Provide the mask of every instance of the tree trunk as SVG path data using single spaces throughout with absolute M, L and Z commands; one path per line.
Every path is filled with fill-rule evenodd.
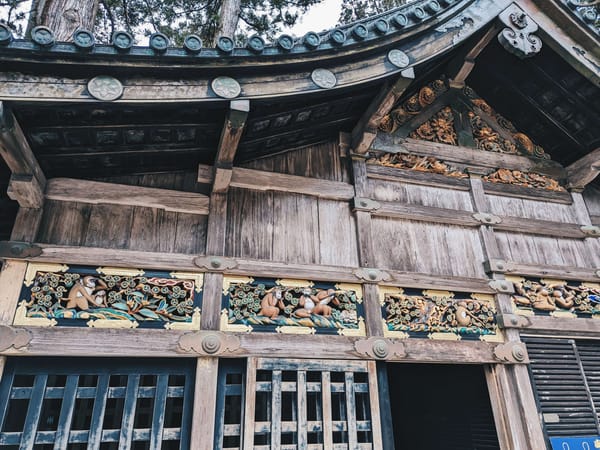
M 71 41 L 73 32 L 79 28 L 83 28 L 92 31 L 98 6 L 98 0 L 34 0 L 27 32 L 29 34 L 31 30 L 34 26 L 42 25 L 51 29 L 54 33 L 56 41 Z
M 219 37 L 224 36 L 234 38 L 238 23 L 241 10 L 241 0 L 223 0 L 219 13 L 219 23 L 218 23 L 214 39 L 215 44 Z

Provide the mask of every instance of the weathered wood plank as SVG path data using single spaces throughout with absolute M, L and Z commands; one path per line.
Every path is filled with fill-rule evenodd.
M 15 241 L 35 242 L 36 240 L 42 219 L 43 213 L 42 209 L 19 208 L 13 227 L 10 238 Z
M 571 189 L 582 190 L 597 177 L 600 172 L 600 148 L 597 148 L 583 157 L 573 163 L 566 168 L 567 180 L 567 186 Z
M 354 190 L 351 184 L 341 182 L 276 173 L 238 167 L 234 167 L 230 184 L 231 187 L 235 187 L 265 191 L 272 191 L 287 192 L 303 194 L 324 198 L 338 200 L 348 200 L 354 196 Z M 210 169 L 201 165 L 199 169 L 199 175 L 198 182 L 203 183 L 212 183 L 213 176 L 207 174 Z
M 114 207 L 116 206 L 98 204 L 92 206 L 88 225 L 83 243 L 85 246 L 96 247 L 118 248 L 122 249 L 129 247 L 130 237 L 130 233 L 137 228 L 132 222 L 133 207 L 127 206 Z M 141 250 L 149 250 L 154 241 L 143 239 L 139 248 Z M 142 227 L 144 232 L 152 232 L 151 228 Z M 145 209 L 144 210 L 150 212 L 151 210 Z
M 84 203 L 99 204 L 103 203 L 110 204 L 140 206 L 162 209 L 169 211 L 193 214 L 208 214 L 209 198 L 205 195 L 191 192 L 175 191 L 164 189 L 124 185 L 85 180 L 80 180 L 64 178 L 55 178 L 48 181 L 45 195 L 47 199 L 67 201 L 75 201 Z
M 13 173 L 10 178 L 7 193 L 9 198 L 18 202 L 20 207 L 25 208 L 34 208 L 38 209 L 43 206 L 44 198 L 44 188 L 33 174 L 19 174 Z
M 37 238 L 38 241 L 43 243 L 65 245 L 83 245 L 85 241 L 92 208 L 91 205 L 82 204 L 74 202 L 46 201 Z
M 207 216 L 191 214 L 177 213 L 177 223 L 175 233 L 175 238 L 172 251 L 176 253 L 183 253 L 201 255 L 205 253 L 206 249 L 206 237 L 208 220 Z
M 572 204 L 571 194 L 568 192 L 554 191 L 502 183 L 484 182 L 484 188 L 486 193 L 490 194 L 527 199 L 564 204 Z
M 367 365 L 368 369 L 369 397 L 369 401 L 371 413 L 371 428 L 373 443 L 383 443 L 381 423 L 381 411 L 379 397 L 377 363 L 374 361 L 369 361 Z
M 331 384 L 331 375 L 329 371 L 322 371 L 321 376 L 322 413 L 322 422 L 323 444 L 323 448 L 333 448 L 332 409 Z
M 177 228 L 177 213 L 167 211 L 158 209 L 135 207 L 133 211 L 128 247 L 138 250 L 147 251 L 172 252 L 174 247 Z
M 254 448 L 254 438 L 255 408 L 256 392 L 255 388 L 257 364 L 258 363 L 257 358 L 249 358 L 247 362 L 246 375 L 245 406 L 243 429 L 243 449 L 250 449 Z
M 222 131 L 217 149 L 217 155 L 215 161 L 215 165 L 222 168 L 230 168 L 233 162 L 241 136 L 243 132 L 250 108 L 250 104 L 249 100 L 234 100 L 230 102 L 230 107 Z
M 218 360 L 217 358 L 204 357 L 197 360 L 196 371 L 192 422 L 190 449 L 199 450 L 214 450 L 213 440 L 214 438 L 215 415 L 217 400 Z
M 503 261 L 503 273 L 544 278 L 569 280 L 590 281 L 600 281 L 600 276 L 595 268 L 578 267 L 562 265 L 554 266 L 550 265 L 522 263 L 513 261 Z
M 19 300 L 19 296 L 27 268 L 27 263 L 22 261 L 6 260 L 0 272 L 0 325 L 11 325 L 16 311 Z
M 358 265 L 358 253 L 356 235 L 356 222 L 348 203 L 322 199 L 318 199 L 318 206 L 319 253 L 319 263 L 326 265 L 350 266 L 354 267 Z
M 214 193 L 211 195 L 210 208 L 210 212 L 208 218 L 206 237 L 206 249 L 207 253 L 215 255 L 225 255 L 226 237 L 226 227 L 228 199 L 226 193 Z
M 223 275 L 219 273 L 206 273 L 204 276 L 203 295 L 201 325 L 201 329 L 206 330 L 215 330 L 219 329 L 219 322 L 221 307 L 221 299 L 223 288 Z
M 561 204 L 553 203 L 549 204 L 541 198 L 535 200 L 498 195 L 488 195 L 486 197 L 489 208 L 487 212 L 501 216 L 509 216 L 551 221 L 565 223 L 578 223 L 583 226 L 586 223 L 578 216 L 574 203 L 570 204 Z
M 428 186 L 433 186 L 447 189 L 462 190 L 467 191 L 469 188 L 468 180 L 432 173 L 397 168 L 374 164 L 367 164 L 367 173 L 369 178 L 388 181 L 393 181 L 409 183 Z

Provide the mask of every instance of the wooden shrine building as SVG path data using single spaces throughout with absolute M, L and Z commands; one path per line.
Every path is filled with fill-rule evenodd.
M 26 40 L 15 39 L 8 28 L 0 26 L 0 449 L 180 449 L 567 450 L 600 448 L 600 181 L 595 179 L 600 169 L 600 5 L 588 0 L 419 0 L 366 20 L 297 39 L 284 35 L 269 45 L 255 36 L 242 48 L 221 37 L 216 48 L 205 48 L 195 35 L 176 48 L 162 34 L 151 35 L 148 46 L 134 46 L 131 35 L 116 31 L 111 44 L 95 43 L 92 33 L 78 29 L 71 42 L 55 42 L 51 30 L 37 27 Z

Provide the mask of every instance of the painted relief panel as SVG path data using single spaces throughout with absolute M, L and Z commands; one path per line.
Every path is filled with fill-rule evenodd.
M 380 292 L 380 301 L 382 309 L 385 334 L 391 337 L 403 338 L 416 337 L 447 340 L 476 339 L 490 341 L 502 341 L 496 320 L 496 310 L 493 296 L 486 294 L 473 294 L 443 291 L 392 288 L 381 287 Z
M 304 280 L 253 278 L 235 278 L 225 277 L 222 302 L 221 330 L 244 332 L 258 331 L 297 334 L 314 334 L 365 335 L 364 318 L 362 303 L 362 289 L 360 285 L 327 283 Z
M 581 317 L 600 316 L 600 284 L 561 280 L 517 277 L 512 276 L 506 278 L 514 284 L 515 293 L 512 297 L 514 310 L 521 315 L 550 315 L 560 317 Z
M 119 268 L 30 264 L 21 291 L 19 304 L 14 321 L 14 325 L 53 326 L 85 326 L 99 328 L 138 328 L 199 329 L 202 298 L 203 274 L 193 273 L 148 271 Z

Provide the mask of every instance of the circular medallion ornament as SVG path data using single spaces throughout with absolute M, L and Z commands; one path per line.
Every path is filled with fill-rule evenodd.
M 330 37 L 333 43 L 337 45 L 341 45 L 345 42 L 346 38 L 346 35 L 344 31 L 340 29 L 335 29 L 330 33 Z
M 189 35 L 184 39 L 183 46 L 184 48 L 187 52 L 191 53 L 196 54 L 200 52 L 202 48 L 202 40 L 196 35 Z
M 277 40 L 277 44 L 282 50 L 286 51 L 290 51 L 294 46 L 294 40 L 292 36 L 285 34 L 280 36 Z
M 216 95 L 223 98 L 230 99 L 234 98 L 240 95 L 241 91 L 240 84 L 234 79 L 230 77 L 223 76 L 215 78 L 212 82 L 211 86 Z
M 416 7 L 412 12 L 413 17 L 418 20 L 423 20 L 426 16 L 426 14 L 422 7 Z
M 433 0 L 426 4 L 426 8 L 429 12 L 434 14 L 440 11 L 441 10 L 441 6 L 440 5 L 436 0 Z
M 337 83 L 337 79 L 334 73 L 329 70 L 321 68 L 319 68 L 312 71 L 311 76 L 312 81 L 320 88 L 329 89 L 334 87 Z
M 229 53 L 233 51 L 234 47 L 234 41 L 230 38 L 225 36 L 221 36 L 217 41 L 217 45 L 216 45 L 218 49 L 219 50 L 224 53 Z
M 149 46 L 155 51 L 161 53 L 166 51 L 169 45 L 169 40 L 167 36 L 162 33 L 153 33 L 149 39 Z
M 376 357 L 381 359 L 386 358 L 389 354 L 389 350 L 387 344 L 384 340 L 378 339 L 373 344 L 372 349 L 373 353 Z
M 257 35 L 252 35 L 248 40 L 247 44 L 247 48 L 251 51 L 255 53 L 262 53 L 265 47 L 265 42 L 261 37 Z
M 313 32 L 310 32 L 306 33 L 303 39 L 304 44 L 310 49 L 314 49 L 318 48 L 321 42 L 321 38 L 320 37 L 317 33 Z
M 387 56 L 389 61 L 394 65 L 399 68 L 405 68 L 409 65 L 410 61 L 409 57 L 401 50 L 394 49 L 389 51 Z
M 352 33 L 355 38 L 359 40 L 364 40 L 368 35 L 368 31 L 365 25 L 361 24 L 357 24 L 352 30 Z
M 5 45 L 9 44 L 12 40 L 12 33 L 9 27 L 5 25 L 0 23 L 0 45 Z
M 400 13 L 396 15 L 395 15 L 393 21 L 394 19 L 394 23 L 398 28 L 402 28 L 404 27 L 408 24 L 408 20 L 405 14 Z
M 386 34 L 389 30 L 389 23 L 384 19 L 378 19 L 374 24 L 374 29 L 377 33 L 382 35 Z
M 81 50 L 89 50 L 93 48 L 95 44 L 95 39 L 93 35 L 90 31 L 83 29 L 77 29 L 73 34 L 72 39 L 73 37 L 73 42 L 76 47 Z
M 46 47 L 50 46 L 54 44 L 55 40 L 53 33 L 48 27 L 41 26 L 37 26 L 32 29 L 31 34 L 31 39 L 38 45 Z
M 112 45 L 119 51 L 129 51 L 132 47 L 134 43 L 133 36 L 129 33 L 125 31 L 116 31 L 112 36 Z
M 214 354 L 218 352 L 221 346 L 221 341 L 218 335 L 212 334 L 207 334 L 202 340 L 201 344 L 202 350 L 208 354 Z
M 104 101 L 114 101 L 121 97 L 123 93 L 123 85 L 119 80 L 113 77 L 104 75 L 93 77 L 87 84 L 88 91 L 93 98 Z

